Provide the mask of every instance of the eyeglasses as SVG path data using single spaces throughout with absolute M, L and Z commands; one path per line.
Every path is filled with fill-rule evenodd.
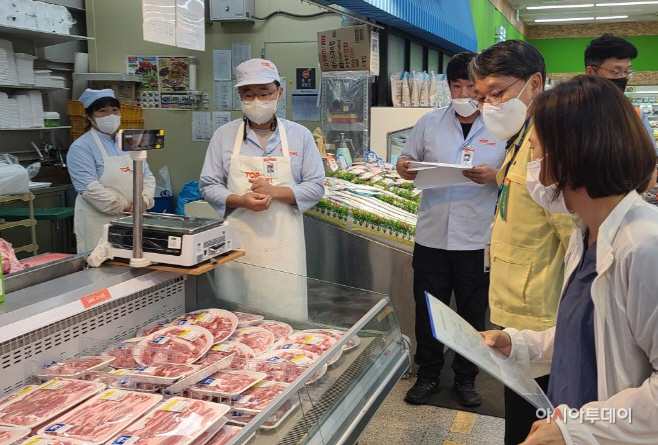
M 620 71 L 612 70 L 596 65 L 590 65 L 593 67 L 602 69 L 610 73 L 616 77 L 617 78 L 626 78 L 630 79 L 635 75 L 636 71 L 632 69 L 630 69 L 627 71 Z
M 271 99 L 273 95 L 277 94 L 279 90 L 278 87 L 275 91 L 262 93 L 254 94 L 250 92 L 246 92 L 241 94 L 239 94 L 240 98 L 243 102 L 250 103 L 257 99 L 262 101 Z
M 506 87 L 499 91 L 494 90 L 490 93 L 483 97 L 478 97 L 476 105 L 480 105 L 486 103 L 497 105 L 501 104 L 503 101 L 503 96 L 506 91 L 513 86 L 522 80 L 524 80 L 521 77 Z

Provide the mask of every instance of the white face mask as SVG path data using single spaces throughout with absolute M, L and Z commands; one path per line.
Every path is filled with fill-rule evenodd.
M 457 98 L 452 100 L 452 105 L 456 112 L 458 114 L 463 117 L 467 117 L 471 116 L 478 111 L 477 106 L 472 99 L 468 98 Z
M 278 100 L 262 100 L 254 99 L 253 101 L 248 103 L 243 101 L 241 104 L 243 112 L 251 122 L 259 125 L 268 122 L 275 114 L 278 108 Z
M 110 135 L 115 133 L 119 127 L 121 123 L 121 116 L 111 114 L 103 117 L 94 118 L 97 129 L 102 132 Z
M 527 173 L 526 184 L 533 201 L 538 205 L 552 213 L 571 213 L 566 206 L 562 192 L 556 194 L 556 185 L 544 186 L 539 180 L 542 159 L 538 159 L 527 163 Z
M 486 128 L 491 132 L 493 136 L 502 141 L 507 140 L 521 129 L 526 119 L 528 106 L 522 101 L 519 98 L 529 83 L 529 79 L 517 97 L 497 105 L 485 103 L 482 110 L 483 119 Z

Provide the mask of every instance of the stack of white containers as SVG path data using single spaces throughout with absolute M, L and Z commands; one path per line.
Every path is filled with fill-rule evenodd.
M 22 28 L 32 29 L 50 33 L 69 34 L 71 26 L 76 23 L 66 7 L 39 1 L 27 0 L 0 0 L 0 25 Z
M 18 75 L 12 43 L 8 40 L 0 39 L 0 84 L 11 85 L 18 85 Z
M 22 92 L 16 94 L 17 99 L 19 100 L 19 105 L 21 100 L 18 96 L 23 96 L 29 99 L 29 109 L 31 118 L 29 123 L 26 127 L 33 127 L 40 128 L 44 126 L 44 115 L 43 98 L 42 93 L 38 91 L 31 90 Z M 23 127 L 22 123 L 20 127 Z
M 19 122 L 19 113 L 18 102 L 15 98 L 10 98 L 6 93 L 0 92 L 0 128 L 20 128 Z
M 52 76 L 51 71 L 49 70 L 34 70 L 35 81 L 35 85 L 39 87 L 65 88 L 66 86 L 65 78 L 61 76 Z
M 35 85 L 34 65 L 34 61 L 37 57 L 28 54 L 20 53 L 16 53 L 15 58 L 18 76 L 18 79 L 21 85 Z

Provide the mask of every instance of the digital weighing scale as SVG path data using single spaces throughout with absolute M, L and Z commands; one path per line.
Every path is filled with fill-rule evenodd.
M 160 263 L 187 267 L 195 265 L 238 248 L 239 244 L 229 224 L 221 219 L 200 218 L 175 215 L 147 213 L 143 215 L 142 228 L 142 244 L 143 258 L 153 263 Z M 114 257 L 133 259 L 133 216 L 125 216 L 117 219 L 104 226 L 104 240 L 111 244 Z

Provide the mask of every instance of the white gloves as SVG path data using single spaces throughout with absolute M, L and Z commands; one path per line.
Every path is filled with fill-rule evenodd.
M 154 207 L 155 203 L 154 199 L 154 195 L 156 184 L 154 176 L 145 176 L 143 183 L 143 191 L 142 195 L 146 204 L 146 209 L 150 209 L 150 208 Z

